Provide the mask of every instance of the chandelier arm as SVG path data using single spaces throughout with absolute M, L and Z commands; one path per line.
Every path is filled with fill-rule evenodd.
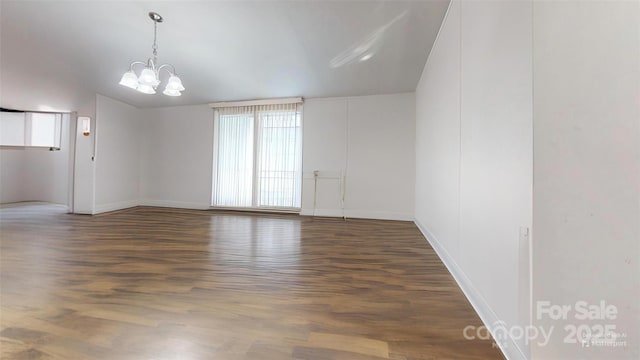
M 159 69 L 156 68 L 156 60 L 149 58 L 147 61 L 146 66 L 150 68 L 157 74 Z
M 138 65 L 139 64 L 145 66 L 146 66 L 146 63 L 139 61 L 135 61 L 130 64 L 130 71 L 133 71 L 134 69 L 134 65 Z
M 171 75 L 176 75 L 175 67 L 171 64 L 164 64 L 160 66 L 159 66 L 157 70 L 158 74 L 160 73 L 160 70 L 164 69 Z M 171 68 L 173 71 L 168 70 L 167 67 L 171 67 Z

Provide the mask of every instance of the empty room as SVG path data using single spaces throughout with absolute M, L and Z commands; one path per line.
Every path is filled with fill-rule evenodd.
M 640 1 L 435 0 L 401 1 L 1 1 L 0 6 L 0 359 L 183 359 L 416 360 L 421 359 L 640 360 Z

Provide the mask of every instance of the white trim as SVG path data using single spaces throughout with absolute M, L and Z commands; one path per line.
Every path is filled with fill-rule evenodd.
M 313 216 L 313 209 L 301 209 L 299 215 L 302 216 Z
M 176 201 L 158 200 L 148 199 L 144 199 L 139 201 L 140 206 L 160 207 L 171 208 L 189 209 L 200 210 L 205 210 L 209 209 L 209 204 L 203 203 L 186 202 Z
M 40 146 L 34 146 L 28 145 L 30 146 L 14 145 L 0 145 L 0 149 L 13 150 L 20 150 L 31 149 L 35 150 L 52 151 L 60 151 L 61 149 L 60 147 Z
M 212 108 L 220 108 L 230 107 L 249 106 L 271 105 L 290 104 L 298 104 L 303 103 L 303 97 L 294 97 L 292 98 L 286 98 L 264 99 L 240 101 L 216 102 L 208 104 Z
M 303 201 L 304 187 L 305 180 L 304 175 L 304 107 L 303 103 L 299 103 L 297 111 L 298 110 L 300 117 L 300 127 L 299 131 L 300 149 L 299 167 L 300 175 L 299 179 L 300 185 L 300 190 L 299 194 L 294 194 L 299 196 L 300 201 L 299 204 L 300 208 L 298 212 L 299 215 L 302 205 Z M 315 197 L 315 191 L 314 194 Z
M 215 211 L 225 211 L 248 212 L 258 212 L 262 213 L 281 214 L 297 215 L 300 213 L 300 209 L 294 208 L 279 208 L 257 207 L 227 207 L 211 206 L 207 209 Z
M 342 218 L 342 213 L 341 209 L 316 209 L 310 208 L 312 209 L 301 209 L 301 210 L 299 214 L 302 216 L 307 216 L 328 217 L 333 217 Z
M 129 201 L 124 201 L 105 204 L 98 205 L 96 204 L 94 208 L 93 215 L 117 210 L 119 210 L 134 207 L 139 205 L 139 202 L 136 200 L 127 200 Z
M 28 200 L 26 201 L 15 201 L 3 203 L 0 203 L 0 209 L 19 207 L 26 206 L 36 206 L 40 205 L 53 206 L 57 207 L 64 208 L 67 210 L 69 209 L 67 205 L 57 203 L 53 203 L 44 201 L 36 201 Z
M 215 188 L 217 184 L 217 172 L 218 158 L 219 128 L 219 115 L 218 111 L 213 111 L 213 123 L 212 144 L 213 142 L 212 156 L 213 156 L 211 177 L 210 186 L 209 206 L 214 205 L 214 200 Z
M 298 214 L 301 210 L 298 208 L 289 208 L 285 207 L 281 208 L 277 207 L 245 207 L 223 206 L 217 206 L 211 205 L 208 209 L 215 210 L 220 210 L 224 211 L 228 210 L 235 211 L 241 211 L 256 212 L 254 211 L 263 212 L 261 211 L 268 212 L 292 213 Z
M 412 213 L 393 212 L 383 211 L 354 210 L 344 209 L 344 217 L 349 218 L 356 218 L 369 219 L 384 220 L 407 221 L 413 221 L 414 217 Z
M 471 281 L 457 263 L 454 259 L 440 243 L 435 236 L 422 225 L 419 220 L 414 219 L 414 222 L 446 267 L 480 318 L 484 325 L 491 333 L 494 338 L 494 326 L 500 319 L 477 289 L 473 285 Z M 526 360 L 527 358 L 514 340 L 507 332 L 508 342 L 506 345 L 501 342 L 496 342 L 506 359 L 511 360 Z
M 75 168 L 76 154 L 77 112 L 68 113 L 68 127 L 69 125 L 68 134 L 69 138 L 68 145 L 69 149 L 68 170 L 68 180 L 67 184 L 68 192 L 67 196 L 68 210 L 69 213 L 74 213 L 74 199 L 75 193 L 74 189 L 75 183 Z
M 301 208 L 300 215 L 305 216 L 334 217 L 343 218 L 341 217 L 352 218 L 382 220 L 409 221 L 413 221 L 413 214 L 396 212 L 378 211 L 356 210 L 344 210 L 340 208 L 330 209 L 319 209 L 307 208 L 302 210 Z

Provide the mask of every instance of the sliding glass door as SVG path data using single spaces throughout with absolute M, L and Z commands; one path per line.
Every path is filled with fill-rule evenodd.
M 300 106 L 296 104 L 272 105 L 233 107 L 216 109 L 214 132 L 214 167 L 212 207 L 283 209 L 288 210 L 300 209 L 301 195 L 301 165 L 302 135 Z

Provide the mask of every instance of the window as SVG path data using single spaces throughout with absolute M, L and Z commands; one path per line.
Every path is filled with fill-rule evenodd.
M 48 113 L 16 112 L 8 112 L 2 111 L 0 114 L 0 146 L 17 147 L 40 147 L 56 149 L 60 149 L 62 117 L 62 114 Z
M 301 182 L 302 178 L 301 165 L 301 111 L 299 103 L 292 104 L 241 106 L 217 108 L 215 114 L 214 139 L 214 171 L 212 205 L 218 207 L 285 209 L 299 209 L 301 201 Z

